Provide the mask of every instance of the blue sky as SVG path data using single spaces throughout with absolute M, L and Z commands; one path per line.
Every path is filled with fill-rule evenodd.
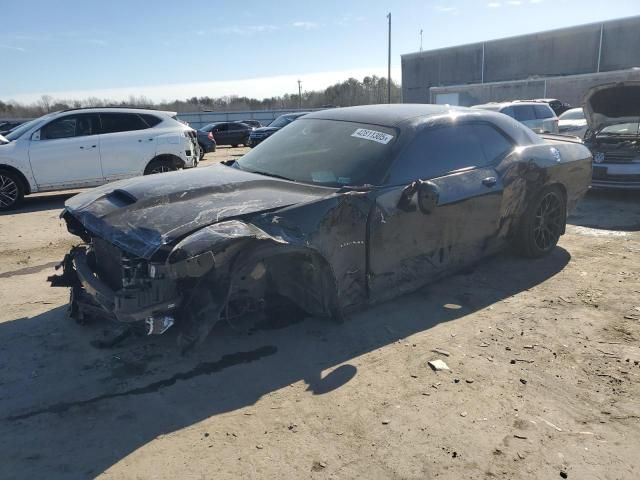
M 105 1 L 71 0 L 9 1 L 1 7 L 0 54 L 3 60 L 0 75 L 0 99 L 34 100 L 44 93 L 60 98 L 92 96 L 125 98 L 131 94 L 144 94 L 155 99 L 207 95 L 213 96 L 235 94 L 258 96 L 297 93 L 296 78 L 302 78 L 304 89 L 320 88 L 353 74 L 360 77 L 367 72 L 386 74 L 386 14 L 391 10 L 393 19 L 392 75 L 399 80 L 400 55 L 419 50 L 419 29 L 424 31 L 423 49 L 430 49 L 640 14 L 640 0 L 494 0 L 424 0 L 380 1 L 376 0 L 268 1 L 115 0 Z

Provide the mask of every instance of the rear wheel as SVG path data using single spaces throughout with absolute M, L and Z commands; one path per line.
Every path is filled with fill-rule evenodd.
M 525 256 L 534 258 L 543 256 L 554 249 L 565 229 L 566 223 L 566 201 L 560 188 L 553 186 L 542 190 L 537 196 L 526 211 L 521 223 L 518 241 L 518 246 L 521 252 Z
M 21 201 L 24 195 L 24 190 L 21 179 L 14 173 L 6 170 L 0 170 L 0 211 L 10 210 L 16 207 Z
M 161 173 L 173 171 L 177 170 L 176 166 L 171 160 L 165 159 L 158 159 L 150 162 L 146 169 L 144 173 L 145 175 Z
M 205 151 L 205 147 L 201 144 L 199 144 L 199 152 L 200 150 L 199 156 L 199 160 L 202 161 L 204 157 L 206 152 Z

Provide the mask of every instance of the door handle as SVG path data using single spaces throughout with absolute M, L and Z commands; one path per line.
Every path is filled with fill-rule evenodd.
M 482 180 L 482 184 L 488 187 L 493 187 L 497 182 L 497 181 L 496 177 L 487 177 Z
M 97 145 L 92 145 L 89 147 L 90 146 L 84 147 L 86 146 L 81 146 L 78 148 L 82 149 L 86 149 L 85 148 L 89 149 L 92 148 L 96 148 Z

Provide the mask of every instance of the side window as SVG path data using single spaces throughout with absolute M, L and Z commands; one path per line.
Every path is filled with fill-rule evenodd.
M 72 115 L 57 119 L 44 126 L 41 130 L 40 137 L 41 140 L 48 140 L 84 136 L 93 135 L 98 132 L 98 120 L 96 115 L 86 114 L 80 115 Z
M 229 129 L 232 130 L 237 130 L 235 131 L 243 130 L 246 128 L 245 126 L 239 123 L 233 123 L 229 124 Z
M 149 127 L 147 125 L 138 114 L 119 113 L 104 113 L 100 114 L 102 125 L 102 134 L 141 130 Z
M 534 112 L 533 106 L 529 105 L 516 105 L 512 107 L 515 115 L 514 118 L 519 121 L 527 121 L 536 119 L 535 110 Z
M 513 147 L 513 142 L 491 125 L 487 124 L 474 124 L 474 128 L 479 142 L 482 148 L 487 165 L 494 164 L 499 161 L 512 151 Z
M 229 127 L 229 124 L 225 123 L 217 125 L 213 128 L 214 133 L 215 132 L 224 132 L 228 131 Z
M 510 106 L 502 109 L 500 112 L 509 116 L 513 118 L 515 118 L 515 114 L 513 109 L 514 108 Z
M 389 182 L 393 184 L 410 182 L 417 179 L 426 179 L 438 177 L 457 170 L 470 167 L 480 166 L 487 163 L 482 148 L 475 130 L 477 124 L 468 124 L 466 125 L 437 127 L 429 129 L 418 135 L 403 153 L 400 159 L 396 162 L 391 174 Z
M 154 115 L 148 114 L 141 114 L 140 116 L 144 121 L 150 128 L 155 126 L 162 122 L 162 119 Z
M 537 119 L 541 119 L 551 118 L 555 115 L 554 114 L 550 107 L 549 107 L 545 105 L 535 105 L 534 108 Z

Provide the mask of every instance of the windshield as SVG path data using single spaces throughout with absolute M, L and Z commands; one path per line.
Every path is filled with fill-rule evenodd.
M 559 120 L 581 120 L 585 119 L 584 113 L 582 109 L 580 108 L 578 109 L 572 109 L 565 112 L 559 116 Z
M 296 117 L 284 116 L 284 115 L 277 118 L 271 123 L 270 122 L 269 127 L 274 127 L 281 128 L 287 125 L 292 122 L 295 118 Z
M 617 124 L 606 126 L 599 131 L 598 134 L 611 135 L 638 135 L 639 130 L 640 126 L 640 122 L 625 122 Z
M 13 141 L 19 138 L 26 132 L 30 130 L 31 128 L 43 123 L 43 122 L 52 115 L 47 115 L 30 121 L 23 124 L 17 127 L 10 132 L 5 135 L 5 138 L 10 141 Z
M 391 148 L 398 134 L 394 129 L 373 125 L 331 120 L 307 119 L 302 118 L 281 130 L 236 162 L 239 169 L 288 179 L 301 182 L 338 187 L 349 185 L 379 184 L 391 159 Z

